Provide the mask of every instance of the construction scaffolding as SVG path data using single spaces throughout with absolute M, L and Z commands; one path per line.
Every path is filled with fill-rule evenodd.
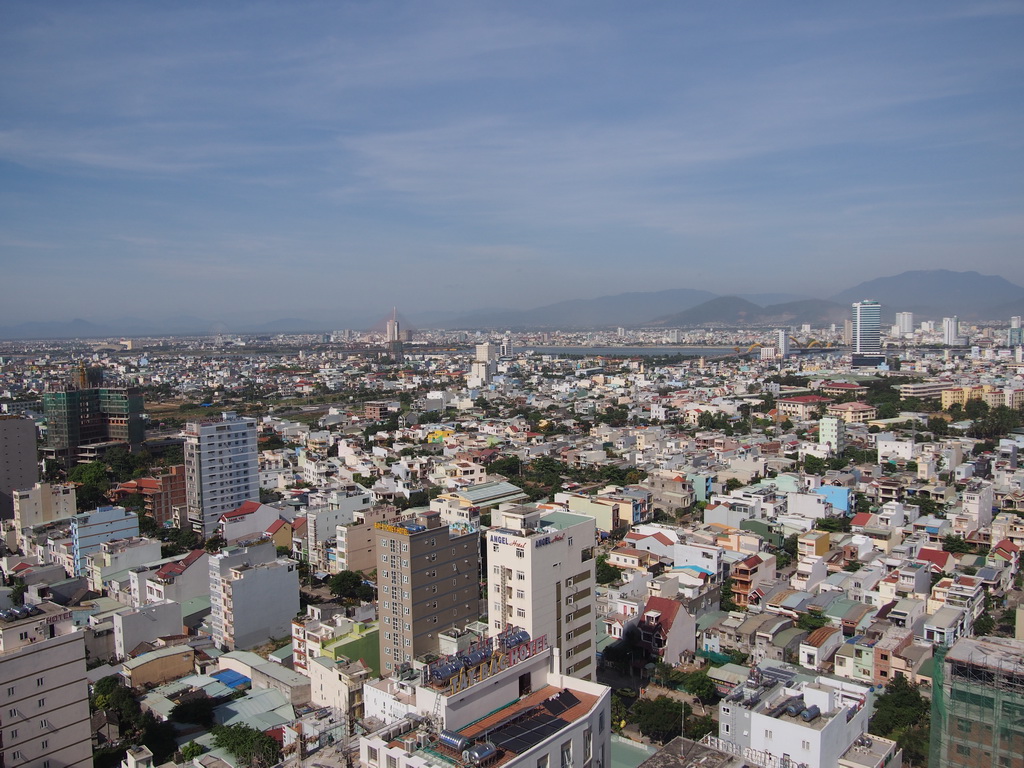
M 935 768 L 1024 768 L 1024 643 L 1002 638 L 964 638 L 950 648 L 936 648 L 931 716 L 930 767 Z

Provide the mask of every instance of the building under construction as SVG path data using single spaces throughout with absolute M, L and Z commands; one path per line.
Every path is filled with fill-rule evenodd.
M 936 648 L 933 687 L 929 767 L 938 768 L 1024 768 L 1024 642 L 1003 638 L 983 637 L 959 639 L 951 648 Z

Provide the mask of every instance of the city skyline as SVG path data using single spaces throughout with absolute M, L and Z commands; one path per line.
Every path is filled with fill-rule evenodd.
M 1016 4 L 745 8 L 742 15 L 699 6 L 624 8 L 599 4 L 427 7 L 390 5 L 125 6 L 57 4 L 6 6 L 0 34 L 0 61 L 8 75 L 0 85 L 0 252 L 9 286 L 0 325 L 55 319 L 164 315 L 300 317 L 338 305 L 369 315 L 397 303 L 412 314 L 442 305 L 516 307 L 668 286 L 696 286 L 720 293 L 782 292 L 813 295 L 907 269 L 977 269 L 1024 285 L 1019 249 L 1021 227 L 1022 7 Z

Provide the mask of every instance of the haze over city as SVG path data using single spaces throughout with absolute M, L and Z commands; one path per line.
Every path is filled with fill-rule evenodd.
M 625 291 L 694 287 L 721 294 L 767 292 L 827 296 L 865 280 L 911 269 L 973 269 L 1024 284 L 1021 235 L 1022 12 L 1021 3 L 932 3 L 843 5 L 569 4 L 145 4 L 59 3 L 4 5 L 0 24 L 0 253 L 6 285 L 0 325 L 53 319 L 193 315 L 212 319 L 302 316 L 329 324 L 378 315 L 397 303 L 407 313 L 441 309 L 522 308 Z

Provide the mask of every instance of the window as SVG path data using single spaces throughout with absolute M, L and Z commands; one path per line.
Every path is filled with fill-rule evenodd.
M 518 571 L 517 570 L 516 575 L 517 580 L 525 580 L 525 573 L 522 571 Z
M 584 760 L 585 762 L 590 760 L 592 755 L 592 733 L 589 728 L 584 731 Z
M 378 752 L 377 748 L 373 747 L 368 747 L 367 753 L 367 757 L 368 761 L 372 764 L 376 764 L 378 760 Z
M 397 768 L 397 758 L 392 755 L 387 755 L 386 761 L 387 765 L 387 768 Z
M 537 768 L 548 768 L 548 757 L 546 754 L 537 759 Z
M 956 744 L 956 750 L 957 754 L 967 756 L 969 756 L 971 753 L 970 747 L 962 744 Z
M 18 734 L 18 730 L 16 729 L 11 729 L 10 734 L 10 738 L 13 739 L 17 738 Z
M 731 732 L 731 728 L 729 724 L 725 723 L 722 723 L 721 726 L 722 731 L 724 734 L 728 734 Z
M 10 696 L 14 696 L 15 694 L 15 687 L 12 686 L 7 689 L 7 695 Z
M 722 706 L 724 707 L 721 707 L 721 714 L 726 715 L 730 715 L 731 713 L 731 708 L 726 706 Z
M 525 599 L 525 591 L 520 589 L 516 589 L 516 595 L 517 599 Z
M 44 718 L 40 720 L 40 728 L 48 728 L 49 726 L 48 720 Z
M 8 717 L 13 718 L 17 717 L 17 710 L 14 708 L 10 708 Z
M 492 551 L 494 552 L 498 552 L 499 550 L 499 545 L 496 543 L 492 543 Z
M 598 730 L 599 733 L 602 734 L 604 733 L 605 725 L 605 714 L 603 711 L 599 713 Z
M 523 549 L 516 549 L 516 557 L 522 559 L 525 557 L 525 553 Z
M 572 741 L 567 741 L 561 745 L 561 768 L 571 768 L 572 764 Z
M 12 755 L 13 760 L 18 760 L 22 758 L 22 753 L 19 751 L 14 751 Z
M 24 631 L 19 633 L 19 639 L 23 640 L 27 640 L 30 634 L 26 631 Z
M 801 744 L 803 750 L 805 751 L 809 751 L 810 749 L 810 742 L 808 741 L 802 741 Z
M 526 614 L 526 611 L 522 608 L 517 608 L 517 617 L 521 618 L 525 618 Z

